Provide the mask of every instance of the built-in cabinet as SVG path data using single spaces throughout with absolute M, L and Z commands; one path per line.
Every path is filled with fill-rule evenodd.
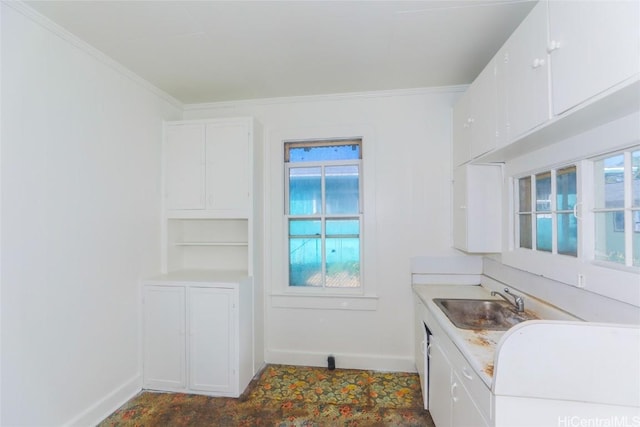
M 455 348 L 445 349 L 441 340 L 448 338 L 435 335 L 431 337 L 429 348 L 429 357 L 430 369 L 429 384 L 430 396 L 429 411 L 437 427 L 480 427 L 489 425 L 485 418 L 485 414 L 478 408 L 477 403 L 484 402 L 485 413 L 490 411 L 490 390 L 482 384 L 483 389 L 476 391 L 469 386 L 480 381 L 461 355 Z
M 612 120 L 637 110 L 637 94 L 640 78 L 640 1 L 605 2 L 593 1 L 541 0 L 532 10 L 459 100 L 453 111 L 453 162 L 454 166 L 453 209 L 454 247 L 469 252 L 501 252 L 500 227 L 494 228 L 492 218 L 500 218 L 501 199 L 491 198 L 501 181 L 491 178 L 475 180 L 473 169 L 463 167 L 471 163 L 502 161 L 519 156 L 554 142 L 554 138 L 563 138 L 601 124 L 597 120 Z
M 165 124 L 165 183 L 166 209 L 169 216 L 190 217 L 249 217 L 251 209 L 252 124 L 252 119 L 241 118 L 199 122 L 175 122 Z
M 547 7 L 547 1 L 542 1 L 536 5 L 508 40 L 499 52 L 499 58 L 502 62 L 503 71 L 500 76 L 504 79 L 496 83 L 505 86 L 504 93 L 506 97 L 501 100 L 505 103 L 503 107 L 507 114 L 501 118 L 506 121 L 497 123 L 499 131 L 505 136 L 505 142 L 514 140 L 519 136 L 549 120 L 550 116 L 549 98 L 550 94 L 549 77 L 549 62 L 547 56 L 547 34 L 548 30 Z M 495 148 L 498 144 L 488 144 Z M 488 100 L 486 106 L 492 101 Z
M 455 168 L 453 186 L 453 244 L 455 248 L 468 252 L 481 253 L 499 252 L 501 247 L 502 217 L 501 213 L 502 183 L 502 167 L 498 164 L 466 164 Z
M 163 276 L 146 281 L 143 286 L 144 340 L 144 370 L 143 379 L 145 388 L 157 390 L 187 392 L 212 395 L 237 397 L 245 389 L 253 375 L 252 344 L 252 282 L 242 271 L 193 275 L 182 274 Z
M 596 95 L 637 76 L 640 72 L 640 2 L 634 0 L 624 1 L 555 1 L 548 1 L 549 13 L 549 37 L 547 49 L 550 53 L 553 111 L 554 115 L 559 115 Z
M 252 276 L 256 258 L 254 249 L 255 237 L 253 218 L 257 201 L 253 190 L 254 148 L 257 143 L 256 122 L 250 118 L 231 118 L 225 119 L 170 122 L 165 123 L 164 177 L 165 211 L 163 226 L 163 273 L 185 270 L 245 270 L 248 276 Z
M 254 149 L 258 142 L 257 122 L 250 118 L 221 119 L 167 122 L 164 128 L 163 171 L 164 205 L 162 229 L 162 275 L 143 282 L 143 379 L 145 388 L 223 396 L 239 396 L 264 360 L 261 349 L 254 348 L 254 331 L 263 322 L 254 320 L 253 313 L 262 302 L 262 292 L 255 289 L 262 284 L 255 272 L 260 259 L 254 248 L 259 237 L 253 226 L 253 215 L 261 207 L 254 191 Z
M 640 1 L 607 2 L 595 1 L 543 0 L 536 5 L 454 107 L 453 118 L 454 162 L 456 166 L 475 159 L 491 151 L 518 144 L 524 137 L 591 104 L 593 98 L 611 96 L 625 90 L 634 91 L 640 74 Z M 580 121 L 578 132 L 598 124 L 592 120 Z M 628 112 L 628 107 L 614 104 L 623 115 Z M 482 115 L 495 117 L 495 122 L 481 120 Z M 518 154 L 526 153 L 527 147 L 519 147 Z
M 496 138 L 497 104 L 496 65 L 495 61 L 491 61 L 480 74 L 473 85 L 466 91 L 456 105 L 453 114 L 453 129 L 455 144 L 453 148 L 454 165 L 460 165 L 487 152 L 494 148 L 493 142 Z

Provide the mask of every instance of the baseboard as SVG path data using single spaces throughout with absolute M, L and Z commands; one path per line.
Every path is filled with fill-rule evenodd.
M 335 359 L 336 368 L 341 369 L 356 369 L 389 372 L 416 372 L 415 362 L 412 357 L 375 356 L 369 355 L 332 353 Z M 266 362 L 274 364 L 285 364 L 303 366 L 326 367 L 328 354 L 327 353 L 305 352 L 272 349 L 266 351 Z
M 111 414 L 117 409 L 141 391 L 142 379 L 140 375 L 136 375 L 92 405 L 72 419 L 63 425 L 68 426 L 80 426 L 84 427 L 97 425 Z

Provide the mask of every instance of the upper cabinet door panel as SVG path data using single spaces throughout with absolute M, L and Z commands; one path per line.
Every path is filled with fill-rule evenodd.
M 171 210 L 205 209 L 205 143 L 204 126 L 196 124 L 194 125 L 172 125 L 166 127 L 165 160 L 165 177 L 167 208 Z
M 547 121 L 550 117 L 549 98 L 549 69 L 547 49 L 547 38 L 548 26 L 546 2 L 540 2 L 532 10 L 506 43 L 504 47 L 506 64 L 508 123 L 508 136 L 511 140 Z
M 550 35 L 549 48 L 551 52 L 553 95 L 553 112 L 557 115 L 633 76 L 640 72 L 640 3 L 636 0 L 604 1 L 567 1 L 555 0 L 549 2 L 549 15 Z
M 453 155 L 452 153 L 454 166 L 458 166 L 467 162 L 471 159 L 471 132 L 470 127 L 471 123 L 470 112 L 470 90 L 468 89 L 461 97 L 455 105 L 453 109 Z
M 223 211 L 249 212 L 250 188 L 249 184 L 250 172 L 249 132 L 246 124 L 209 124 L 206 128 L 206 136 L 207 188 L 206 205 L 208 210 Z
M 471 159 L 475 158 L 495 148 L 496 146 L 496 113 L 497 91 L 495 76 L 495 64 L 493 59 L 479 75 L 468 90 L 471 92 L 470 98 L 471 124 Z

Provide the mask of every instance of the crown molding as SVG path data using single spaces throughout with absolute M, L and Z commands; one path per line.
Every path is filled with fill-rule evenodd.
M 64 40 L 76 48 L 85 52 L 98 61 L 127 78 L 182 111 L 185 105 L 180 101 L 152 84 L 148 81 L 124 66 L 103 52 L 81 39 L 47 17 L 43 15 L 20 0 L 1 0 L 2 6 L 8 6 L 42 27 Z
M 423 95 L 445 93 L 454 93 L 463 92 L 467 89 L 468 85 L 455 85 L 449 86 L 405 89 L 342 93 L 332 94 L 282 97 L 250 99 L 246 100 L 213 102 L 207 103 L 185 104 L 183 106 L 184 111 L 190 111 L 231 108 L 251 106 L 282 104 L 334 101 L 363 98 L 374 98 Z

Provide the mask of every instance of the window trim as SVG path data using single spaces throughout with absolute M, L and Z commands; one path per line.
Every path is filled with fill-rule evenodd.
M 582 236 L 582 228 L 578 209 L 581 205 L 581 191 L 580 181 L 582 174 L 580 162 L 568 162 L 563 164 L 524 174 L 512 176 L 513 185 L 512 206 L 515 208 L 511 210 L 514 223 L 514 232 L 509 234 L 512 238 L 509 247 L 517 248 L 518 250 L 539 252 L 576 258 L 581 258 Z M 573 209 L 558 209 L 557 202 L 557 183 L 558 171 L 575 168 L 576 178 L 576 201 Z M 573 214 L 577 221 L 577 236 L 576 255 L 558 252 L 558 215 Z M 551 215 L 551 251 L 538 248 L 538 224 L 537 220 L 539 215 Z M 539 210 L 537 196 L 537 177 L 548 174 L 550 180 L 549 209 Z M 530 211 L 520 211 L 520 179 L 530 178 Z M 529 215 L 531 222 L 531 248 L 520 246 L 521 238 L 520 233 L 521 229 L 520 224 L 521 216 Z
M 591 164 L 590 185 L 592 190 L 591 194 L 593 197 L 589 212 L 593 221 L 593 246 L 589 249 L 593 251 L 589 260 L 605 267 L 618 269 L 623 268 L 640 272 L 640 266 L 633 266 L 633 243 L 634 235 L 640 231 L 637 231 L 634 223 L 634 212 L 640 212 L 640 205 L 636 206 L 633 205 L 633 171 L 632 154 L 640 150 L 640 145 L 633 145 L 617 150 L 608 152 L 588 159 Z M 623 189 L 623 206 L 620 208 L 595 207 L 596 178 L 595 173 L 595 165 L 598 161 L 613 157 L 618 155 L 623 155 L 623 180 L 624 184 Z M 609 212 L 614 213 L 623 212 L 624 236 L 625 260 L 624 264 L 602 259 L 596 259 L 596 243 L 595 216 L 599 213 L 606 213 Z
M 517 200 L 513 199 L 515 182 L 514 178 L 540 170 L 549 169 L 573 162 L 580 164 L 583 176 L 588 177 L 592 174 L 591 163 L 585 159 L 594 158 L 608 152 L 622 151 L 640 145 L 637 129 L 640 113 L 636 111 L 627 115 L 578 134 L 573 135 L 528 153 L 515 153 L 505 160 L 505 174 L 506 178 L 503 204 L 508 214 L 503 229 L 503 250 L 499 256 L 502 264 L 559 282 L 545 292 L 564 294 L 563 285 L 584 288 L 584 291 L 621 301 L 636 307 L 640 307 L 640 292 L 638 288 L 639 273 L 637 268 L 613 267 L 597 262 L 587 262 L 585 257 L 589 257 L 588 249 L 593 243 L 589 233 L 581 232 L 582 242 L 579 247 L 584 249 L 583 258 L 560 257 L 518 248 L 514 245 L 515 225 L 514 216 Z M 589 198 L 579 201 L 578 214 L 582 219 L 577 223 L 585 230 L 593 229 L 593 223 L 589 214 L 591 206 Z M 586 179 L 580 179 L 578 185 L 582 194 L 588 194 L 592 189 Z
M 364 270 L 364 192 L 363 137 L 350 137 L 348 138 L 328 138 L 308 140 L 284 140 L 282 145 L 283 149 L 284 169 L 284 230 L 286 270 L 286 293 L 322 296 L 340 295 L 348 297 L 365 295 Z M 326 286 L 326 221 L 333 219 L 357 219 L 359 223 L 359 287 L 336 287 Z M 289 222 L 293 219 L 320 220 L 321 226 L 321 233 L 320 238 L 322 243 L 321 258 L 321 269 L 323 280 L 322 286 L 295 286 L 291 285 L 289 274 L 290 268 L 290 245 Z M 358 214 L 326 214 L 325 168 L 334 166 L 358 166 Z M 290 169 L 303 167 L 308 168 L 321 167 L 321 209 L 319 213 L 306 215 L 290 214 L 289 185 Z M 356 159 L 294 162 L 289 161 L 289 148 L 314 147 L 324 147 L 333 145 L 358 145 L 360 149 L 360 157 Z M 305 307 L 311 308 L 320 303 L 310 303 L 306 300 Z M 349 306 L 344 300 L 341 304 L 341 308 Z M 371 309 L 369 304 L 365 304 L 363 309 Z

